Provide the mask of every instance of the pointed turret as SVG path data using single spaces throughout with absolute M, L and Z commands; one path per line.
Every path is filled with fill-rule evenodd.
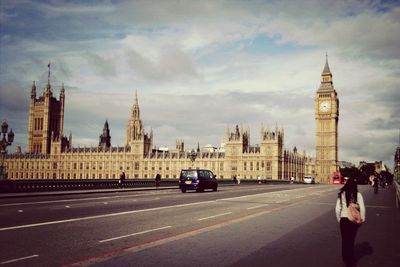
M 135 91 L 134 104 L 132 108 L 132 118 L 139 119 L 140 119 L 140 111 L 138 101 L 137 90 Z
M 60 91 L 60 123 L 59 132 L 59 136 L 63 136 L 64 135 L 63 131 L 64 121 L 64 116 L 65 98 L 65 90 L 64 83 L 62 83 Z
M 63 82 L 60 90 L 60 99 L 63 98 L 65 98 L 65 89 L 64 84 Z
M 50 96 L 51 94 L 50 76 L 50 67 L 51 65 L 49 60 L 48 69 L 48 82 L 46 86 L 45 85 L 45 90 L 44 94 L 47 96 Z
M 331 73 L 328 61 L 328 56 L 326 53 L 326 60 L 324 68 L 321 75 L 321 83 L 319 89 L 319 90 L 330 91 L 334 90 L 333 84 L 332 73 Z
M 132 109 L 131 116 L 128 122 L 127 133 L 127 144 L 129 144 L 133 141 L 138 140 L 143 140 L 144 136 L 144 129 L 142 125 L 142 122 L 140 118 L 140 111 L 138 102 L 137 91 L 135 92 L 134 103 Z
M 70 130 L 69 139 L 69 143 L 71 149 L 72 147 L 72 133 Z
M 102 134 L 99 137 L 99 147 L 108 148 L 112 147 L 111 146 L 111 137 L 108 122 L 108 120 L 107 119 L 104 125 Z
M 36 99 L 36 87 L 35 82 L 34 80 L 32 85 L 31 92 L 31 99 Z
M 327 74 L 328 74 L 332 75 L 329 67 L 328 60 L 328 56 L 326 53 L 326 62 L 323 70 L 322 75 Z

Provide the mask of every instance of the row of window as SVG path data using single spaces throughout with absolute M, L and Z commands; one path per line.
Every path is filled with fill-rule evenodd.
M 43 128 L 43 118 L 34 118 L 34 130 L 42 130 Z
M 74 174 L 66 173 L 67 174 L 61 173 L 59 176 L 60 179 L 118 179 L 120 175 L 114 174 L 88 174 L 78 173 L 80 174 L 72 173 Z M 9 178 L 14 179 L 58 179 L 58 173 L 37 173 L 11 172 L 9 174 Z M 126 179 L 133 178 L 138 179 L 141 178 L 138 174 L 130 174 L 132 175 L 127 174 Z M 144 174 L 142 178 L 154 178 L 156 174 L 154 173 L 152 174 Z M 171 175 L 167 174 L 162 177 L 169 178 L 176 178 L 179 176 L 176 174 Z M 223 178 L 223 176 L 220 177 Z
M 42 149 L 42 144 L 41 142 L 39 143 L 34 143 L 33 146 L 33 153 L 41 153 Z
M 22 169 L 26 168 L 27 169 L 31 168 L 36 170 L 43 169 L 41 170 L 47 169 L 48 170 L 52 169 L 71 170 L 90 170 L 88 169 L 97 170 L 129 170 L 133 169 L 137 171 L 140 170 L 140 162 L 135 162 L 132 167 L 132 164 L 126 164 L 125 168 L 122 166 L 115 163 L 106 163 L 102 164 L 79 163 L 74 162 L 72 163 L 50 163 L 50 162 L 43 164 L 34 163 L 30 164 L 29 162 L 23 163 L 25 162 L 16 163 L 18 162 L 9 162 L 9 169 L 17 168 Z M 265 162 L 247 162 L 243 162 L 243 171 L 260 171 L 260 165 L 262 170 L 271 171 L 271 161 Z M 169 163 L 165 167 L 159 165 L 157 169 L 153 163 L 150 169 L 147 164 L 145 164 L 144 171 L 150 170 L 155 171 L 155 170 L 162 171 L 163 169 L 169 171 L 170 169 Z M 204 162 L 201 167 L 206 168 L 211 167 L 212 169 L 216 169 L 215 162 L 209 166 L 208 166 L 207 162 Z M 237 171 L 237 163 L 232 163 L 232 171 Z M 220 161 L 219 168 L 220 171 L 224 171 L 224 164 Z M 178 168 L 175 163 L 171 169 L 175 170 L 182 167 Z M 285 165 L 289 165 L 289 168 L 292 164 L 285 163 Z M 322 154 L 328 154 L 326 150 Z M 322 155 L 323 159 L 325 155 Z
M 48 169 L 46 170 L 55 169 L 63 169 L 84 170 L 82 169 L 90 170 L 88 169 L 97 170 L 95 169 L 101 170 L 117 169 L 122 170 L 124 169 L 129 170 L 133 168 L 135 170 L 140 170 L 140 162 L 128 163 L 124 164 L 125 168 L 123 166 L 113 162 L 101 163 L 87 163 L 79 162 L 81 163 L 74 162 L 66 163 L 62 162 L 59 164 L 55 162 L 54 163 L 48 162 L 39 164 L 39 162 L 34 162 L 30 164 L 30 162 L 12 162 L 12 161 L 8 163 L 9 168 L 29 169 L 30 168 L 38 170 L 41 169 Z M 157 169 L 154 161 L 151 165 L 151 170 L 163 170 L 161 169 L 169 170 L 171 165 L 167 164 L 162 164 L 165 166 L 159 165 Z M 216 163 L 214 162 L 210 164 L 203 162 L 202 167 L 205 168 L 211 167 L 211 168 L 215 169 Z M 144 170 L 149 170 L 150 168 L 146 161 L 144 164 Z M 179 164 L 172 164 L 172 169 L 177 169 L 177 167 L 181 168 L 181 166 L 176 166 Z M 221 161 L 220 165 L 220 169 L 223 170 L 223 164 Z
M 29 173 L 16 172 L 11 174 L 9 178 L 14 179 L 57 179 L 57 173 L 50 174 L 50 173 L 43 174 L 45 173 L 35 173 L 37 174 Z M 60 179 L 118 179 L 119 176 L 115 174 L 110 175 L 108 174 L 103 175 L 101 174 L 97 175 L 93 174 L 92 175 L 86 174 L 66 174 L 62 173 L 60 176 Z M 243 179 L 255 179 L 259 177 L 270 179 L 272 177 L 263 177 L 260 175 L 244 175 Z M 285 172 L 284 175 L 286 179 L 291 177 L 295 177 L 298 173 Z M 147 179 L 155 177 L 155 174 L 144 174 L 143 178 Z M 164 177 L 168 179 L 171 178 L 175 179 L 179 176 L 175 174 L 171 175 L 168 174 Z M 137 179 L 142 178 L 137 174 L 129 176 L 128 174 L 128 179 L 131 178 Z M 218 178 L 222 179 L 225 177 L 222 175 Z M 302 174 L 299 175 L 303 176 Z

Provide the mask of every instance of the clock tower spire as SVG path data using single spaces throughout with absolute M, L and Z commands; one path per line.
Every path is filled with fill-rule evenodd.
M 315 100 L 316 137 L 316 181 L 323 183 L 330 183 L 330 179 L 333 172 L 338 171 L 338 131 L 339 109 L 339 101 L 336 90 L 333 85 L 332 74 L 328 62 L 328 57 L 326 54 L 326 60 L 324 68 L 321 75 L 321 83 L 316 93 Z

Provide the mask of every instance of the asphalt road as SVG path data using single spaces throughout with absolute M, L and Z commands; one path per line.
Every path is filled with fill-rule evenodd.
M 217 192 L 189 193 L 182 194 L 177 190 L 161 190 L 82 195 L 46 196 L 26 198 L 0 199 L 0 265 L 7 266 L 220 266 L 342 266 L 340 258 L 340 235 L 334 212 L 334 206 L 338 187 L 321 185 L 256 185 L 224 187 Z M 359 266 L 397 266 L 400 261 L 400 213 L 395 207 L 393 188 L 383 189 L 375 196 L 369 186 L 359 186 L 367 206 L 367 222 L 360 228 L 356 242 L 356 254 L 359 259 Z

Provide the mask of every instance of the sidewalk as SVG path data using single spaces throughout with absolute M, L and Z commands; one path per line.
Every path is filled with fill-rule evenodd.
M 335 217 L 334 208 L 334 203 L 332 200 L 332 207 L 329 212 L 315 219 L 306 225 L 302 225 L 298 228 L 279 239 L 273 242 L 266 244 L 266 246 L 233 265 L 237 267 L 251 266 L 256 267 L 266 266 L 266 261 L 271 266 L 290 267 L 298 265 L 301 261 L 302 266 L 313 267 L 333 267 L 344 266 L 341 260 L 341 244 L 340 231 Z M 375 195 L 371 186 L 359 186 L 359 190 L 362 192 L 366 206 L 366 221 L 359 229 L 355 243 L 355 256 L 358 261 L 357 267 L 376 267 L 380 266 L 389 267 L 396 267 L 400 264 L 400 209 L 395 208 L 395 193 L 394 186 L 387 188 L 380 188 L 379 193 Z

